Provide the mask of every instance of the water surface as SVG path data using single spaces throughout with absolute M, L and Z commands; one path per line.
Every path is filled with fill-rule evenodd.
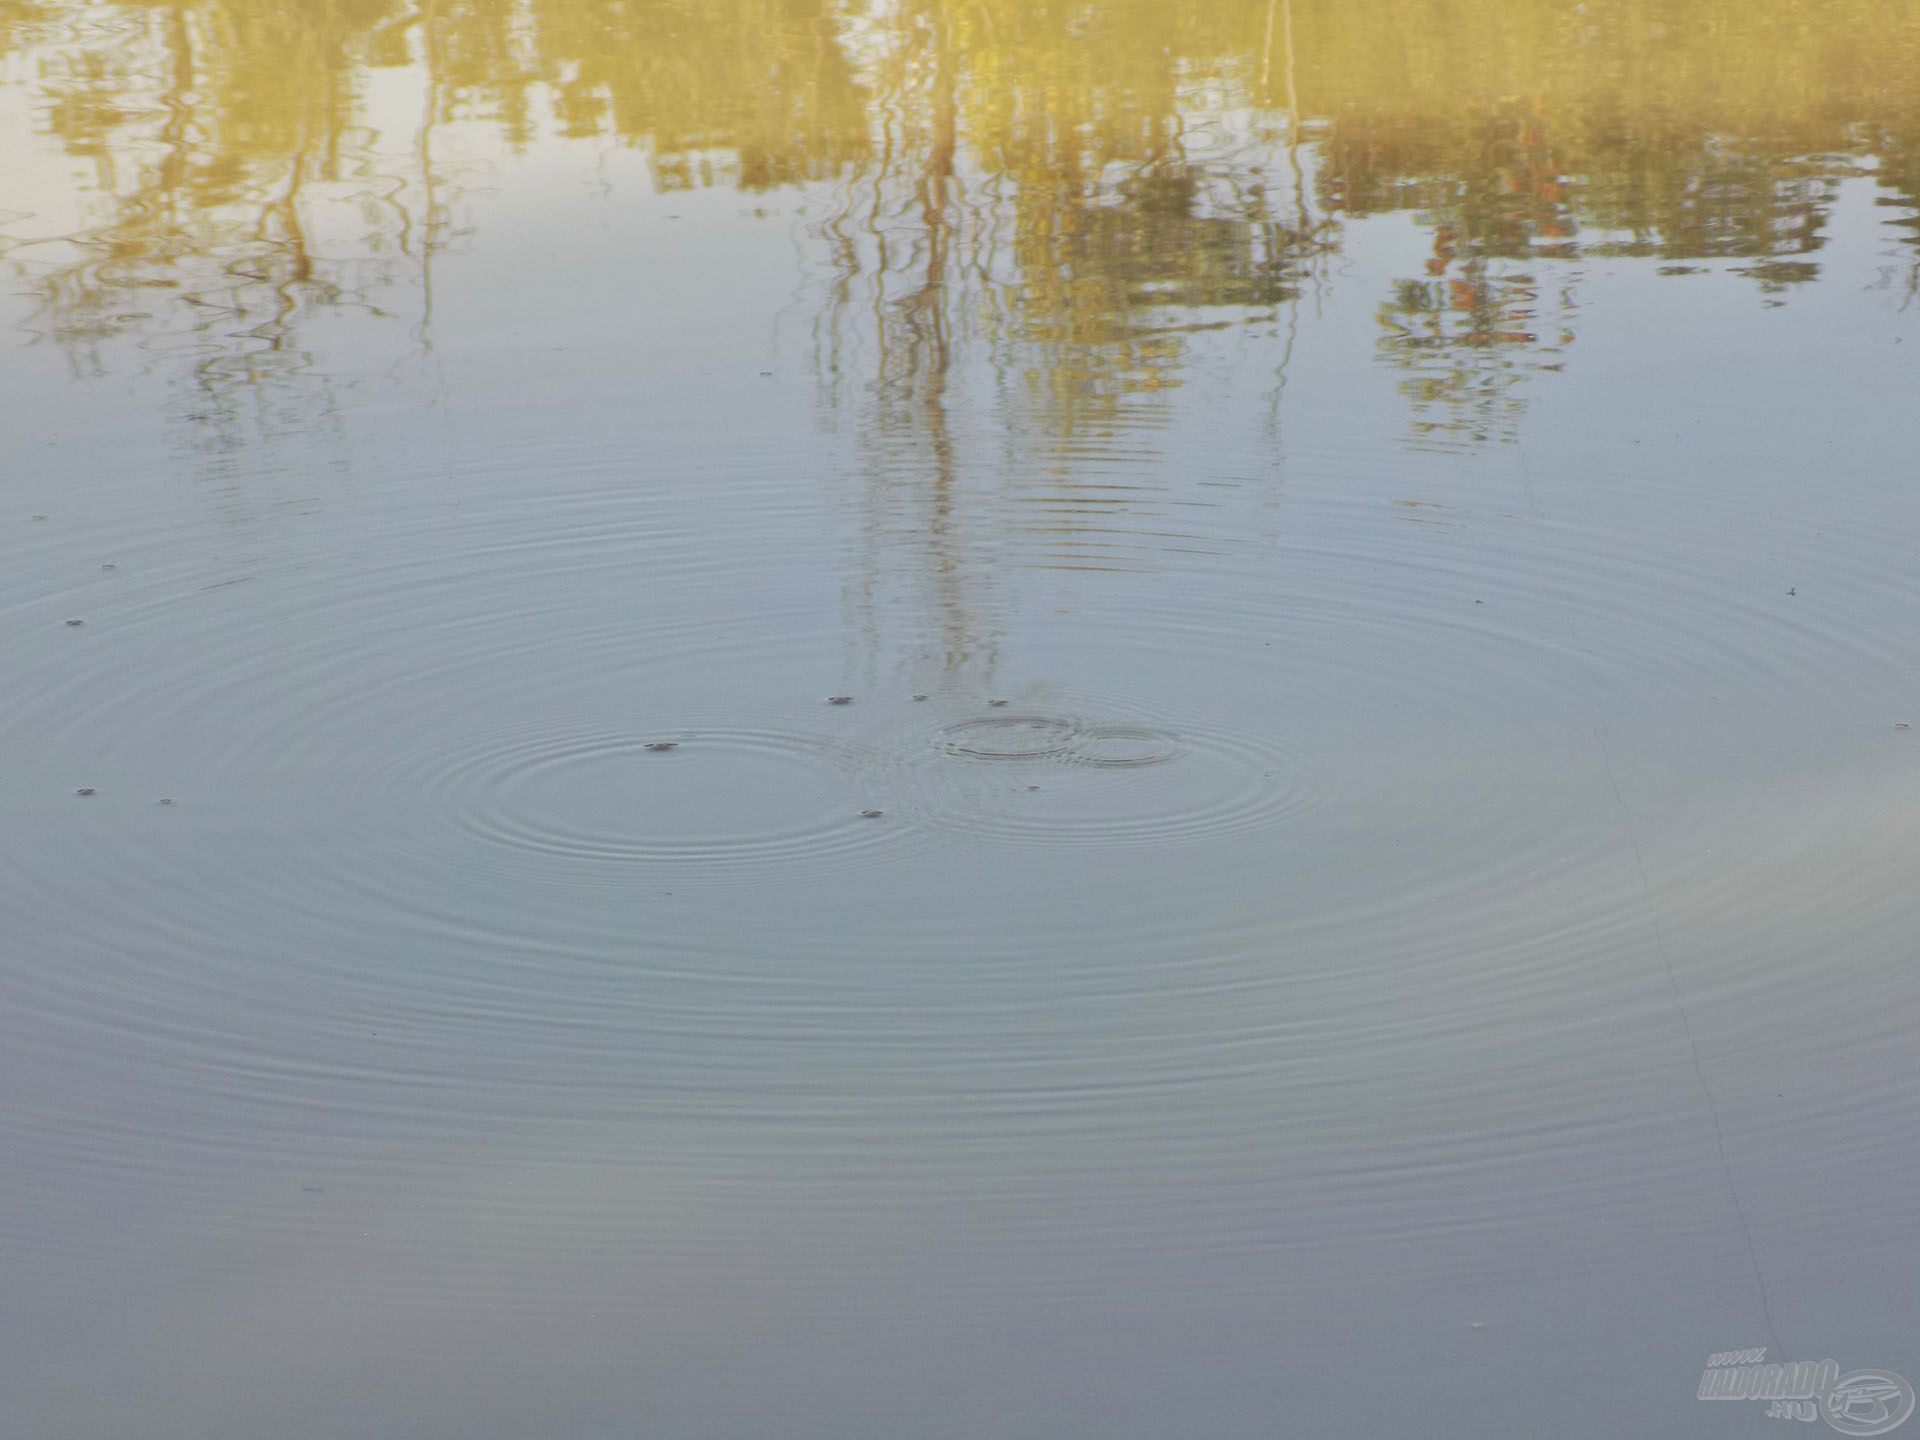
M 1750 1434 L 1765 1407 L 1694 1399 L 1707 1354 L 1740 1347 L 1920 1375 L 1913 1216 L 1920 1134 L 1920 640 L 1920 15 L 1899 3 L 1379 1 L 527 0 L 526 4 L 0 3 L 0 416 L 9 442 L 0 502 L 0 1374 L 10 1435 L 171 1437 L 1033 1437 Z

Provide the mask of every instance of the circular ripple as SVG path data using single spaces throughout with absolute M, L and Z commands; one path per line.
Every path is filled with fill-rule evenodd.
M 1072 720 L 1036 715 L 995 716 L 967 719 L 944 727 L 937 735 L 938 748 L 948 756 L 970 760 L 1033 761 L 1065 756 L 1083 735 L 1081 730 Z
M 856 782 L 864 752 L 832 737 L 766 730 L 701 730 L 668 736 L 673 748 L 661 751 L 661 735 L 525 734 L 453 754 L 433 775 L 409 782 L 424 790 L 428 805 L 459 835 L 503 851 L 549 857 L 570 865 L 768 866 L 804 860 L 844 860 L 854 852 L 898 844 L 888 827 L 875 825 L 862 811 L 873 808 L 873 795 Z
M 1239 834 L 1284 822 L 1325 802 L 1329 788 L 1324 766 L 1279 734 L 1251 735 L 1192 718 L 1134 717 L 1099 722 L 1031 713 L 1023 715 L 972 717 L 944 725 L 896 783 L 910 794 L 918 818 L 929 827 L 1019 843 L 1089 846 L 1166 844 Z M 1021 761 L 1017 775 L 1006 775 L 979 760 Z M 1075 704 L 1079 714 L 1113 712 L 1111 705 Z
M 1180 749 L 1175 737 L 1150 728 L 1107 725 L 1088 727 L 1071 748 L 1070 758 L 1075 764 L 1114 768 L 1134 767 L 1167 763 L 1179 757 Z

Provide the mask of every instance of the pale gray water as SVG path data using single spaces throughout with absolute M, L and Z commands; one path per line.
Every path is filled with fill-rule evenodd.
M 927 292 L 919 212 L 866 207 L 858 167 L 763 190 L 671 185 L 660 156 L 539 127 L 518 151 L 483 117 L 440 133 L 445 242 L 428 255 L 351 234 L 376 164 L 309 203 L 330 297 L 296 276 L 287 323 L 201 279 L 144 288 L 111 267 L 75 272 L 135 318 L 76 337 L 50 311 L 68 186 L 54 158 L 11 160 L 0 570 L 0 1247 L 0 1431 L 30 1437 L 1078 1437 L 1766 1433 L 1765 1405 L 1694 1399 L 1708 1353 L 1743 1346 L 1920 1376 L 1914 1223 L 1920 1110 L 1920 622 L 1920 307 L 1911 303 L 1913 199 L 1872 175 L 1873 152 L 1799 162 L 1824 184 L 1809 275 L 1776 283 L 1744 251 L 1491 253 L 1488 285 L 1524 289 L 1528 344 L 1403 344 L 1381 302 L 1432 268 L 1434 219 L 1415 205 L 1354 214 L 1259 285 L 1222 282 L 1187 231 L 1102 241 L 1095 206 L 1088 252 L 1120 263 L 1132 311 L 1040 325 L 1006 317 L 1048 283 L 992 247 Z M 1231 140 L 1195 148 L 1205 184 L 1288 173 L 1329 204 L 1321 154 L 1262 141 L 1246 110 L 1190 95 Z M 237 235 L 165 265 L 260 266 L 286 243 Z M 41 74 L 17 57 L 2 86 L 26 158 Z M 1011 183 L 972 158 L 969 198 Z M 49 21 L 36 64 L 79 43 Z

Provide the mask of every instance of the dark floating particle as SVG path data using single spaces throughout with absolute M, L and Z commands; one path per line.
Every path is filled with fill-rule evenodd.
M 828 697 L 828 703 L 836 705 L 846 705 L 851 703 L 852 697 L 848 695 L 833 695 Z
M 74 627 L 81 626 L 84 622 L 83 618 L 68 618 L 65 623 L 68 627 Z
M 644 748 L 649 751 L 660 752 L 670 751 L 677 748 L 679 742 L 671 741 L 653 741 L 644 743 Z
M 163 797 L 156 802 L 161 806 L 172 806 L 176 802 L 170 797 Z
M 1004 707 L 1009 703 L 1008 700 L 1002 698 L 988 699 L 988 705 L 994 707 Z
M 1896 722 L 1894 726 L 1895 730 L 1906 730 L 1910 728 L 1909 722 Z
M 860 813 L 863 818 L 879 818 L 884 814 L 883 810 L 875 808 L 862 809 Z
M 89 786 L 78 787 L 75 793 L 79 796 L 86 797 L 93 796 L 96 792 L 95 787 Z
M 100 568 L 104 571 L 112 571 L 118 568 L 115 562 L 103 562 Z
M 911 696 L 912 700 L 919 702 L 925 701 L 929 698 L 927 694 L 921 693 L 916 693 Z

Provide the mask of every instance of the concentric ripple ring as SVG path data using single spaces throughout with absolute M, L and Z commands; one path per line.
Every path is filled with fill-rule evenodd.
M 422 792 L 426 811 L 444 818 L 447 845 L 481 845 L 496 855 L 582 866 L 772 867 L 825 860 L 844 863 L 860 852 L 898 851 L 899 833 L 861 815 L 876 799 L 859 781 L 861 747 L 830 737 L 777 730 L 703 727 L 675 733 L 531 732 L 487 740 L 434 758 L 430 774 L 396 777 L 396 783 Z

